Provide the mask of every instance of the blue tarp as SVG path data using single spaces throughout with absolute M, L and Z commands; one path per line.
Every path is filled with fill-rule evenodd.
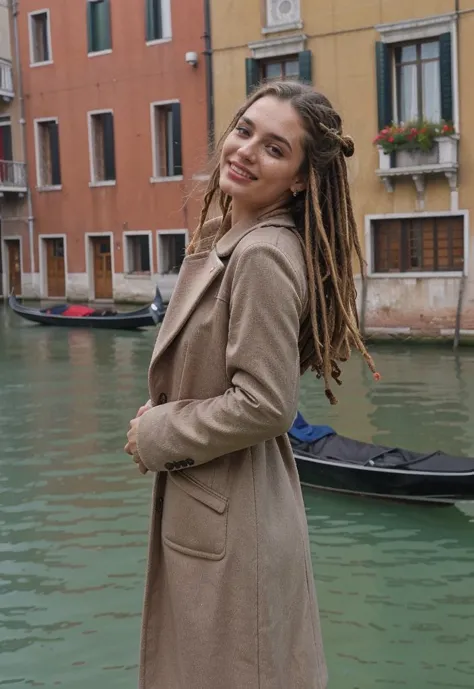
M 300 442 L 309 443 L 315 442 L 327 436 L 336 434 L 336 431 L 332 427 L 325 425 L 309 425 L 299 411 L 293 424 L 293 425 L 288 432 L 288 434 Z

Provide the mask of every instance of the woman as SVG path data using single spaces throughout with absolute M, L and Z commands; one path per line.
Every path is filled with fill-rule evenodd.
M 327 684 L 304 507 L 295 463 L 286 434 L 297 412 L 300 373 L 311 367 L 324 379 L 327 397 L 335 403 L 330 380 L 340 381 L 339 361 L 347 358 L 353 344 L 375 370 L 358 333 L 351 255 L 354 246 L 360 256 L 344 157 L 353 155 L 353 141 L 342 134 L 341 120 L 325 97 L 296 82 L 272 82 L 256 91 L 234 117 L 219 147 L 220 159 L 211 177 L 198 227 L 193 237 L 156 343 L 149 370 L 150 401 L 131 422 L 126 449 L 142 470 L 156 472 L 142 632 L 140 689 L 324 689 Z M 223 213 L 220 219 L 206 222 L 210 204 L 217 198 Z

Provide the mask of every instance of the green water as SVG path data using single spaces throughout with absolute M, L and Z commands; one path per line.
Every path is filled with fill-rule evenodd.
M 151 479 L 138 474 L 122 450 L 129 418 L 146 398 L 146 370 L 154 339 L 153 331 L 132 334 L 49 329 L 27 323 L 0 307 L 0 687 L 62 686 L 71 689 L 129 689 L 135 686 Z M 330 689 L 470 688 L 474 687 L 474 504 L 443 508 L 408 506 L 304 491 L 330 677 Z M 308 376 L 303 379 L 300 408 L 310 421 L 330 423 L 342 433 L 364 440 L 397 444 L 419 450 L 441 449 L 474 456 L 474 350 L 462 351 L 457 359 L 448 349 L 374 347 L 373 352 L 384 379 L 376 386 L 360 361 L 354 358 L 348 365 L 338 407 L 329 408 L 318 384 Z

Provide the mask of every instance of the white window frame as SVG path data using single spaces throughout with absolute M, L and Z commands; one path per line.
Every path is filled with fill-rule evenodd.
M 163 31 L 163 38 L 149 41 L 146 41 L 146 45 L 149 46 L 159 45 L 160 44 L 170 42 L 172 39 L 172 30 L 171 7 L 171 0 L 161 0 L 162 15 Z M 146 6 L 145 9 L 146 12 Z
M 52 300 L 61 300 L 67 297 L 68 273 L 67 248 L 67 234 L 55 233 L 51 234 L 41 234 L 38 236 L 39 244 L 39 256 L 40 264 L 39 268 L 40 274 L 40 294 L 41 298 Z M 47 261 L 46 240 L 51 239 L 63 239 L 64 255 L 65 285 L 65 295 L 58 297 L 52 297 L 48 296 L 47 274 Z
M 456 133 L 460 134 L 459 101 L 459 75 L 458 52 L 458 25 L 456 13 L 451 13 L 423 18 L 387 24 L 376 25 L 375 27 L 383 43 L 395 44 L 415 42 L 430 38 L 437 38 L 444 33 L 451 32 L 452 42 L 452 54 L 451 58 L 452 74 L 453 121 Z M 397 112 L 396 73 L 394 60 L 392 65 L 393 73 L 393 91 L 392 95 L 393 111 L 396 117 Z
M 139 231 L 127 231 L 123 232 L 123 244 L 124 250 L 123 254 L 124 274 L 126 278 L 146 278 L 153 275 L 154 271 L 154 267 L 152 241 L 152 231 L 141 230 Z M 150 271 L 144 272 L 143 273 L 131 271 L 129 252 L 128 239 L 131 237 L 138 237 L 140 236 L 148 236 Z
M 40 139 L 39 132 L 41 123 L 54 122 L 59 125 L 59 117 L 46 117 L 44 118 L 38 118 L 34 119 L 34 142 L 36 167 L 36 178 L 37 190 L 46 191 L 57 191 L 62 189 L 62 184 L 58 185 L 52 185 L 42 184 L 41 176 L 40 153 Z
M 23 246 L 23 239 L 21 235 L 6 235 L 1 237 L 2 245 L 2 271 L 3 284 L 2 286 L 4 295 L 8 296 L 7 292 L 9 292 L 8 287 L 8 281 L 9 267 L 8 262 L 7 241 L 19 241 L 20 245 L 20 268 L 22 288 L 22 294 L 14 296 L 20 297 L 22 296 L 24 287 L 24 276 L 25 274 L 24 269 Z
M 112 287 L 112 293 L 114 296 L 115 290 L 115 244 L 114 232 L 104 231 L 102 232 L 87 232 L 84 234 L 85 248 L 85 257 L 86 271 L 88 290 L 88 300 L 95 301 L 94 263 L 93 246 L 91 239 L 97 237 L 110 237 L 111 255 Z M 100 300 L 106 303 L 113 302 L 113 297 L 109 300 Z
M 109 108 L 110 109 L 102 109 L 90 111 L 87 112 L 88 132 L 89 165 L 90 169 L 90 178 L 89 187 L 93 187 L 116 186 L 118 180 L 98 180 L 96 174 L 94 162 L 93 147 L 92 124 L 92 117 L 95 115 L 110 113 L 114 116 L 114 147 L 115 145 L 115 119 L 114 110 Z M 115 161 L 116 163 L 116 156 Z
M 157 237 L 157 273 L 159 277 L 166 278 L 171 278 L 176 279 L 178 274 L 163 273 L 161 268 L 163 260 L 160 236 L 164 236 L 174 235 L 176 236 L 180 235 L 184 235 L 185 239 L 185 248 L 188 244 L 189 240 L 189 233 L 187 229 L 162 229 L 156 231 Z
M 182 102 L 178 99 L 170 99 L 172 100 L 157 101 L 150 103 L 151 142 L 152 146 L 152 177 L 150 178 L 150 182 L 155 183 L 172 182 L 181 181 L 184 177 L 183 175 L 167 176 L 161 176 L 158 174 L 160 167 L 157 152 L 158 134 L 156 131 L 156 126 L 155 109 L 164 106 Z M 183 130 L 181 126 L 181 149 L 182 147 L 182 132 Z
M 38 67 L 52 64 L 53 62 L 52 42 L 51 31 L 51 26 L 50 9 L 46 8 L 44 9 L 36 10 L 28 14 L 29 45 L 30 67 Z M 34 51 L 33 47 L 34 43 L 33 38 L 33 18 L 41 14 L 47 14 L 47 33 L 48 45 L 49 59 L 44 61 L 36 62 L 34 60 Z
M 470 238 L 469 229 L 469 210 L 461 210 L 459 211 L 421 212 L 413 213 L 375 214 L 365 216 L 365 247 L 367 266 L 367 276 L 372 279 L 403 279 L 426 278 L 457 278 L 463 276 L 467 276 L 469 271 L 469 242 Z M 463 269 L 460 271 L 424 271 L 396 272 L 384 273 L 374 272 L 374 258 L 373 221 L 382 220 L 420 218 L 432 218 L 434 217 L 463 217 L 463 247 L 464 251 L 463 262 Z

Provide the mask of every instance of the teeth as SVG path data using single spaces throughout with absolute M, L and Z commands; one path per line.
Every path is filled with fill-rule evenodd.
M 233 164 L 230 165 L 230 166 L 233 171 L 241 176 L 242 176 L 249 179 L 253 179 L 253 177 L 249 174 L 244 171 Z

